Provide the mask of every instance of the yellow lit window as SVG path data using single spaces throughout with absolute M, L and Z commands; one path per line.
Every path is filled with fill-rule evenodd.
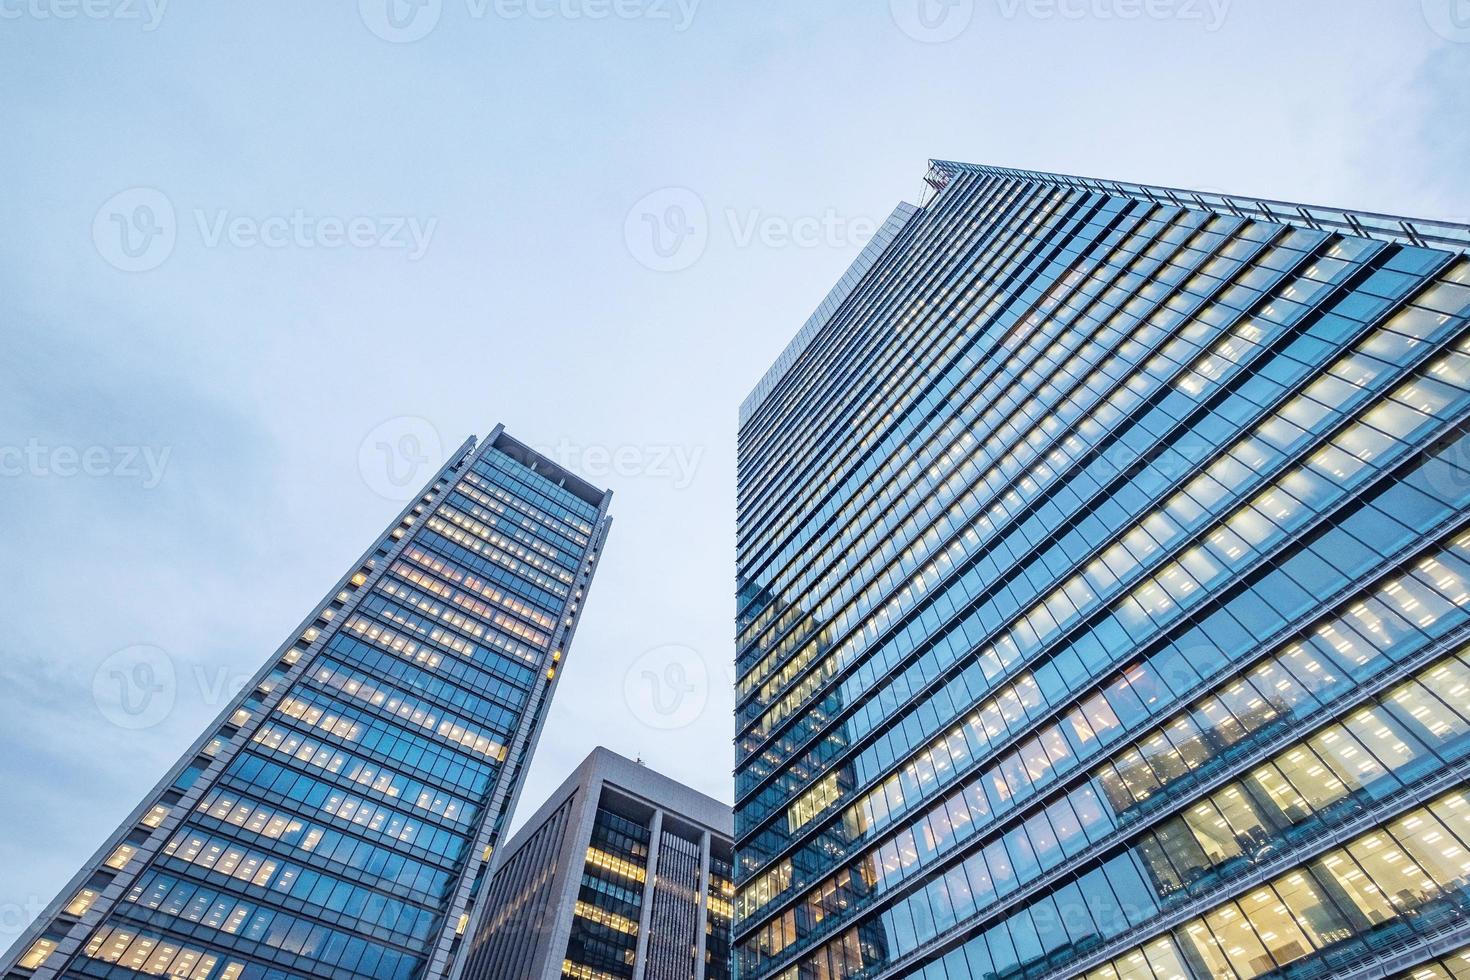
M 58 941 L 43 937 L 36 941 L 18 962 L 17 966 L 23 969 L 33 969 L 40 966 L 58 945 Z
M 105 865 L 119 870 L 123 869 L 137 852 L 137 847 L 127 844 L 121 844 L 105 861 Z
M 574 909 L 576 915 L 589 921 L 600 924 L 617 931 L 629 935 L 636 935 L 639 926 L 636 921 L 578 899 Z
M 88 888 L 82 888 L 65 907 L 64 911 L 70 915 L 79 917 L 85 914 L 95 902 L 101 892 Z
M 587 852 L 586 863 L 595 867 L 610 871 L 623 877 L 639 882 L 645 881 L 646 872 L 643 867 L 631 861 L 603 851 L 594 847 L 590 847 Z
M 794 802 L 788 811 L 788 821 L 790 829 L 794 831 L 803 826 L 841 796 L 837 781 L 837 774 L 833 773 L 824 778 Z

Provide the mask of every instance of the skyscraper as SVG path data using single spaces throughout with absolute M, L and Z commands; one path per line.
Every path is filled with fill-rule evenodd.
M 1465 975 L 1470 929 L 1470 270 L 1470 229 L 1458 225 L 957 163 L 932 162 L 923 207 L 902 206 L 741 409 L 737 543 L 737 977 L 795 978 L 1180 977 Z
M 452 974 L 496 845 L 534 748 L 610 524 L 609 497 L 496 428 L 480 447 L 468 440 L 327 594 L 17 943 L 3 967 L 5 977 L 167 977 L 201 980 L 285 980 L 289 978 L 445 978 Z
M 728 980 L 733 890 L 731 808 L 605 748 L 597 748 L 505 846 L 486 899 L 487 912 L 467 959 L 464 980 Z

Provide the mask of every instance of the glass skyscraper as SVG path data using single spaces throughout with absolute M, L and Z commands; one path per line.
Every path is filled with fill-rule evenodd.
M 735 975 L 740 979 L 1087 977 L 1091 980 L 1352 976 L 1470 977 L 1470 555 L 1470 227 L 950 162 L 932 162 L 922 207 L 901 207 L 742 407 L 739 443 Z
M 610 524 L 609 497 L 496 428 L 482 444 L 466 442 L 332 589 L 56 899 L 0 966 L 3 977 L 166 977 L 193 980 L 286 980 L 296 978 L 432 980 L 453 976 L 493 854 L 536 741 Z

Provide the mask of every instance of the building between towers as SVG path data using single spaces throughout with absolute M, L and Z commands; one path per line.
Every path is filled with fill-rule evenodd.
M 733 895 L 731 815 L 730 807 L 600 746 L 583 762 L 506 846 L 488 895 L 491 910 L 477 933 L 464 980 L 728 980 Z

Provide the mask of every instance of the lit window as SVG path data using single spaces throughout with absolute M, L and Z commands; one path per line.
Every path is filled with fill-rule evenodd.
M 90 888 L 82 888 L 63 909 L 67 914 L 78 917 L 84 915 L 92 906 L 101 893 L 97 890 Z
M 57 948 L 59 942 L 49 938 L 43 937 L 38 939 L 18 962 L 17 966 L 23 969 L 33 969 L 42 965 L 51 952 Z
M 108 866 L 119 870 L 123 869 L 137 852 L 137 848 L 129 844 L 122 844 L 103 862 Z

